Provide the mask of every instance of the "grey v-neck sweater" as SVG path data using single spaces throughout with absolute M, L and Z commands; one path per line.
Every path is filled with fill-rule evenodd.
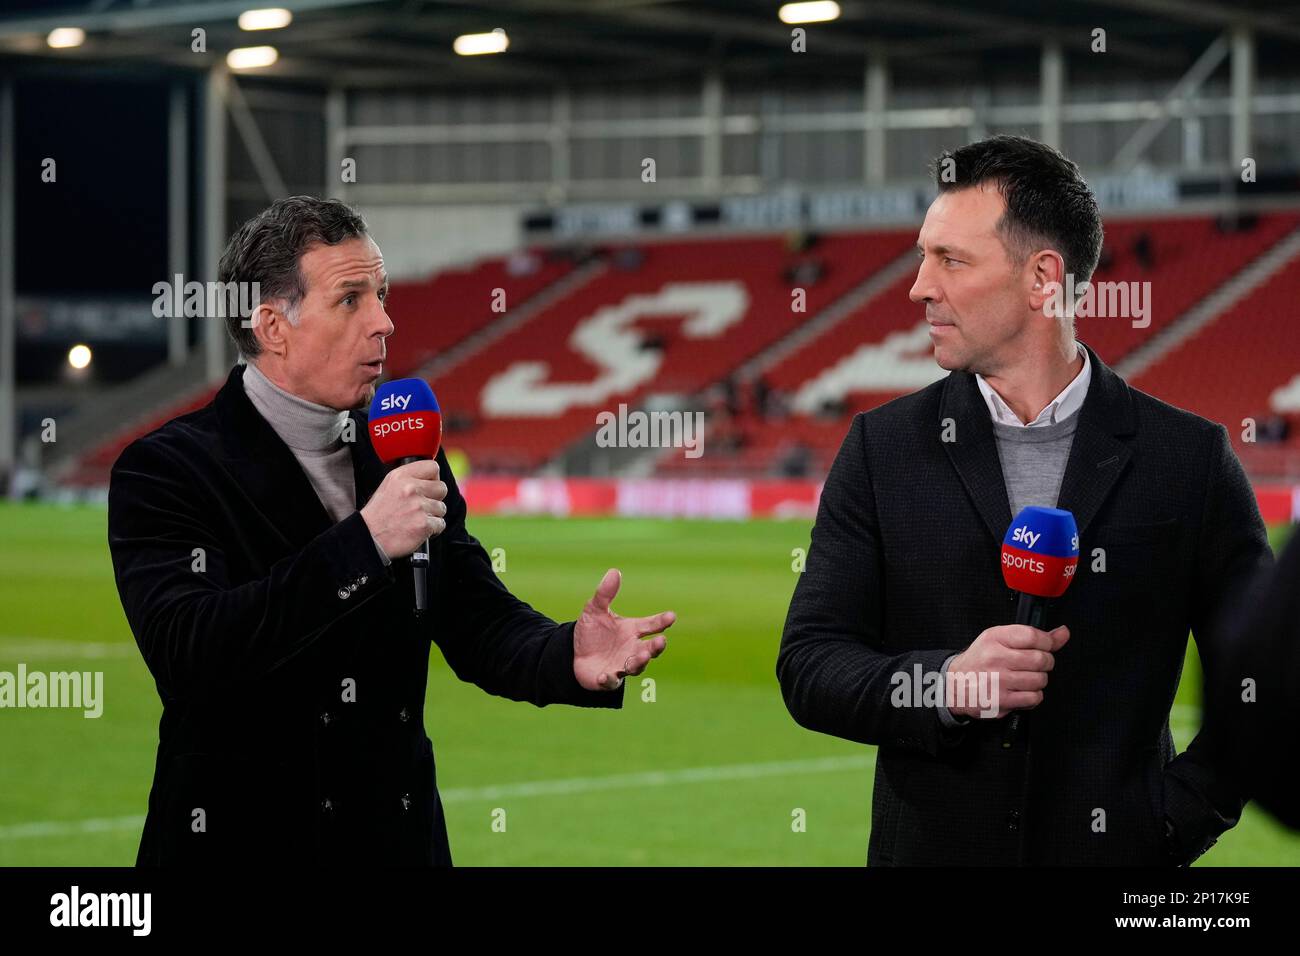
M 1026 506 L 1056 507 L 1079 416 L 1077 412 L 1062 421 L 1030 427 L 1018 427 L 997 422 L 992 423 L 1012 517 Z

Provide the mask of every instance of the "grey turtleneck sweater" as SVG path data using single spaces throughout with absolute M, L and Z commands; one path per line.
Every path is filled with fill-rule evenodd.
M 342 437 L 349 413 L 309 402 L 278 387 L 250 362 L 243 376 L 243 386 L 250 401 L 290 450 L 303 469 L 326 511 L 336 523 L 357 509 L 351 447 Z M 389 558 L 376 540 L 376 548 L 385 565 L 389 564 Z

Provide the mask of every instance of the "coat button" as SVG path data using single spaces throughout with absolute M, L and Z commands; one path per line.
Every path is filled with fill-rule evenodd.
M 342 587 L 338 590 L 337 594 L 340 599 L 346 599 L 351 596 L 351 592 L 347 587 Z
M 328 726 L 332 719 L 330 712 L 323 712 L 320 716 L 320 720 L 322 724 Z
M 332 815 L 334 808 L 334 806 L 332 802 L 328 797 L 321 802 L 321 812 L 326 815 Z
M 1013 831 L 1018 830 L 1019 826 L 1020 812 L 1015 809 L 1008 811 L 1006 821 L 1007 819 L 1007 829 Z
M 404 794 L 400 797 L 400 801 L 403 811 L 409 811 L 412 804 L 409 794 Z
M 407 708 L 403 707 L 400 711 L 398 717 L 401 722 L 407 722 L 409 719 L 409 713 Z

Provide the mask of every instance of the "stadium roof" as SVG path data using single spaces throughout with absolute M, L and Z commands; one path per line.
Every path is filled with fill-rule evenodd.
M 494 0 L 476 3 L 421 0 L 9 0 L 0 16 L 0 57 L 63 66 L 71 60 L 130 67 L 203 69 L 211 64 L 210 54 L 248 45 L 271 43 L 279 50 L 279 62 L 249 74 L 328 86 L 544 84 L 694 74 L 713 65 L 759 74 L 791 70 L 790 27 L 777 20 L 778 0 Z M 958 5 L 944 0 L 843 0 L 838 21 L 808 26 L 808 42 L 821 72 L 860 73 L 863 56 L 879 51 L 906 70 L 943 77 L 981 74 L 991 64 L 1018 61 L 1035 70 L 1038 60 L 1028 52 L 1054 39 L 1068 52 L 1088 52 L 1094 27 L 1106 28 L 1110 64 L 1159 72 L 1184 70 L 1217 35 L 1238 24 L 1254 31 L 1260 66 L 1291 63 L 1300 40 L 1300 14 L 1289 0 L 1079 0 L 1044 4 L 1039 0 L 986 0 Z M 511 45 L 505 56 L 458 57 L 450 47 L 456 35 L 506 29 Z M 285 29 L 245 33 L 235 22 L 242 11 L 271 5 L 293 10 L 293 23 Z M 86 41 L 76 49 L 50 50 L 45 37 L 55 27 L 82 27 Z M 191 53 L 191 29 L 204 27 L 209 57 Z

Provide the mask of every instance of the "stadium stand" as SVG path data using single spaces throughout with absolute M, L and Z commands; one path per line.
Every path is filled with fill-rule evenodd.
M 944 374 L 929 357 L 929 343 L 920 309 L 907 298 L 915 277 L 912 272 L 771 367 L 759 370 L 761 401 L 741 402 L 735 414 L 712 414 L 707 465 L 684 460 L 681 454 L 664 453 L 657 465 L 661 474 L 679 474 L 686 470 L 733 475 L 822 475 L 827 470 L 853 415 L 927 384 Z M 1288 212 L 1264 216 L 1236 226 L 1201 216 L 1107 222 L 1104 257 L 1094 282 L 1150 282 L 1150 322 L 1142 328 L 1125 318 L 1101 317 L 1077 319 L 1078 335 L 1112 366 L 1164 329 L 1300 225 L 1300 215 Z M 1224 315 L 1134 384 L 1163 398 L 1231 426 L 1246 415 L 1269 416 L 1269 390 L 1282 387 L 1300 371 L 1300 339 L 1279 314 L 1270 323 L 1252 319 L 1265 301 L 1284 302 L 1296 274 L 1294 265 Z M 1282 475 L 1287 457 L 1282 444 L 1247 449 L 1264 474 Z M 1242 370 L 1234 384 L 1222 381 L 1221 374 L 1208 375 L 1195 357 L 1223 356 Z
M 907 299 L 916 274 L 906 262 L 916 232 L 910 229 L 806 236 L 705 237 L 548 254 L 538 249 L 512 258 L 493 258 L 417 281 L 393 284 L 391 312 L 399 331 L 389 339 L 389 377 L 426 373 L 451 346 L 473 346 L 431 381 L 446 413 L 447 442 L 468 454 L 477 473 L 526 475 L 592 432 L 597 411 L 639 406 L 650 395 L 677 395 L 709 411 L 708 455 L 698 461 L 668 449 L 655 462 L 658 475 L 802 477 L 824 475 L 853 414 L 923 386 L 944 374 L 932 361 L 920 308 Z M 1145 367 L 1135 385 L 1230 426 L 1239 449 L 1262 474 L 1286 476 L 1300 432 L 1300 340 L 1284 307 L 1300 289 L 1300 260 L 1294 260 L 1275 276 Z M 1094 281 L 1150 281 L 1150 323 L 1142 328 L 1123 318 L 1079 318 L 1079 334 L 1112 366 L 1162 331 L 1300 225 L 1300 213 L 1287 212 L 1229 225 L 1204 215 L 1108 221 L 1106 248 Z M 214 389 L 204 388 L 110 436 L 79 458 L 63 480 L 71 485 L 101 485 L 120 450 L 137 436 L 208 401 Z M 477 347 L 474 336 L 504 319 L 492 306 L 495 290 L 503 290 L 508 310 L 536 300 L 540 310 Z M 545 301 L 538 295 L 574 273 L 576 259 L 594 256 L 600 268 Z M 903 273 L 837 318 L 830 307 L 850 301 L 872 277 Z M 1260 421 L 1263 440 L 1246 448 L 1239 440 L 1242 417 Z M 798 288 L 807 293 L 802 312 L 791 308 Z M 804 342 L 792 337 L 804 326 L 817 330 Z

